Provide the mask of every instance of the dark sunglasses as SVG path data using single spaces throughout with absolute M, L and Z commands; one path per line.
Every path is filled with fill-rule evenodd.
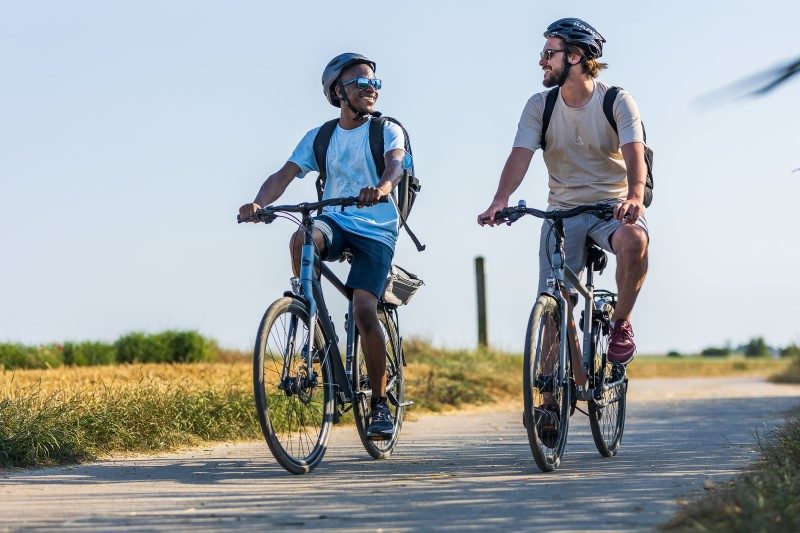
M 564 52 L 566 50 L 562 49 L 545 49 L 540 52 L 540 55 L 541 59 L 545 60 L 549 60 L 552 58 L 553 54 L 560 52 Z
M 356 83 L 359 89 L 365 89 L 369 86 L 371 86 L 376 90 L 380 90 L 382 86 L 382 81 L 379 79 L 372 79 L 364 77 L 358 77 L 342 83 L 343 87 L 350 84 Z

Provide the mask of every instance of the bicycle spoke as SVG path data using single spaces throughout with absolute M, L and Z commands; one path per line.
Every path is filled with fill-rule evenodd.
M 309 368 L 305 356 L 305 351 L 311 338 L 307 323 L 307 315 L 304 306 L 289 297 L 275 303 L 265 315 L 262 325 L 254 361 L 256 402 L 263 431 L 271 450 L 282 466 L 295 473 L 305 473 L 318 463 L 322 456 L 331 421 L 326 415 L 333 406 L 330 369 L 326 362 L 316 359 Z M 321 338 L 315 341 L 314 354 L 322 350 Z

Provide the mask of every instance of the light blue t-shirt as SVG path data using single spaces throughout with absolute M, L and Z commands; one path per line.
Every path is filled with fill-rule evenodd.
M 323 199 L 347 196 L 357 196 L 363 187 L 378 185 L 380 181 L 369 145 L 369 131 L 371 118 L 364 124 L 352 130 L 346 130 L 337 125 L 332 135 L 327 152 L 327 175 Z M 349 207 L 342 211 L 341 207 L 325 207 L 324 213 L 347 231 L 378 240 L 394 249 L 397 237 L 399 217 L 394 202 L 390 196 L 390 202 L 362 208 Z M 302 139 L 288 160 L 302 168 L 297 177 L 302 178 L 310 171 L 320 172 L 313 151 L 313 143 L 320 126 L 309 131 Z M 383 130 L 385 153 L 395 148 L 404 149 L 404 137 L 402 129 L 398 125 L 387 121 Z M 409 157 L 406 153 L 405 167 L 410 167 Z

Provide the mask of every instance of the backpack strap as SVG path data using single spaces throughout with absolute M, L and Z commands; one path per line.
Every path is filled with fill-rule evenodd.
M 545 106 L 543 111 L 542 124 L 540 143 L 541 148 L 543 151 L 546 147 L 545 135 L 547 131 L 554 107 L 559 94 L 559 87 L 555 87 L 548 92 L 545 101 Z
M 380 117 L 374 117 L 370 120 L 369 133 L 369 140 L 370 148 L 377 172 L 377 175 L 380 180 L 385 170 L 384 149 L 384 135 L 383 137 L 384 128 L 388 118 L 382 116 Z
M 319 171 L 319 175 L 315 183 L 316 187 L 318 200 L 322 199 L 325 184 L 327 176 L 326 168 L 327 152 L 330 141 L 334 131 L 340 119 L 336 118 L 326 122 L 321 126 L 313 142 L 313 149 L 314 155 Z M 321 213 L 320 209 L 317 214 Z
M 652 171 L 653 151 L 646 145 L 647 139 L 645 127 L 643 121 L 641 122 L 645 153 L 645 162 L 647 170 L 645 185 L 644 202 L 645 207 L 649 207 L 652 201 L 652 194 L 653 184 Z M 617 124 L 613 115 L 613 107 L 618 94 L 623 89 L 613 85 L 605 94 L 603 102 L 603 110 L 606 117 L 613 130 L 618 134 Z
M 370 120 L 369 137 L 370 148 L 376 168 L 377 174 L 380 180 L 385 170 L 385 163 L 384 154 L 385 150 L 384 137 L 384 130 L 387 122 L 392 122 L 400 127 L 404 136 L 404 148 L 412 158 L 412 166 L 410 175 L 406 169 L 404 179 L 416 180 L 418 189 L 418 180 L 414 177 L 413 166 L 413 158 L 408 133 L 400 122 L 390 117 L 382 116 L 374 117 Z M 400 226 L 404 229 L 414 243 L 418 251 L 424 251 L 426 246 L 422 244 L 417 237 L 409 227 L 405 218 L 400 211 L 395 190 L 393 189 L 391 195 L 395 201 L 395 205 L 401 222 Z
M 614 132 L 618 134 L 617 124 L 613 115 L 613 107 L 618 94 L 622 88 L 615 86 L 611 86 L 605 94 L 603 102 L 603 111 Z

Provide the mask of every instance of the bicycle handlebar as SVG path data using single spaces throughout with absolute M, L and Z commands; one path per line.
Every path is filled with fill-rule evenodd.
M 497 212 L 495 216 L 495 221 L 500 222 L 506 221 L 508 226 L 526 214 L 540 218 L 550 220 L 555 220 L 568 218 L 585 213 L 590 213 L 606 220 L 613 218 L 614 206 L 606 202 L 584 205 L 568 209 L 560 209 L 549 211 L 544 211 L 532 208 L 527 208 L 524 200 L 520 200 L 518 206 L 505 208 Z
M 358 195 L 349 197 L 332 198 L 315 202 L 304 202 L 299 204 L 289 205 L 284 205 L 266 206 L 257 210 L 254 216 L 243 219 L 240 215 L 237 215 L 237 223 L 259 221 L 268 224 L 275 220 L 277 212 L 284 212 L 288 213 L 293 212 L 301 213 L 305 216 L 315 210 L 330 206 L 341 206 L 342 208 L 360 204 Z M 388 203 L 389 198 L 386 196 L 379 199 L 377 203 Z

